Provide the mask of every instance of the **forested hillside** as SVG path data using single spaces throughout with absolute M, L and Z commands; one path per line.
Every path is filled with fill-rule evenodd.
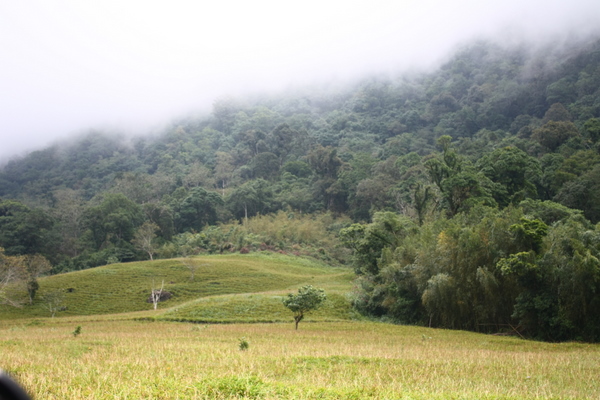
M 7 257 L 41 254 L 51 262 L 55 273 L 92 267 L 113 262 L 206 253 L 270 250 L 317 257 L 332 263 L 353 263 L 359 279 L 353 303 L 364 313 L 401 322 L 484 331 L 509 330 L 548 340 L 600 340 L 600 40 L 595 38 L 554 46 L 503 45 L 482 40 L 462 47 L 435 71 L 386 77 L 373 76 L 352 84 L 302 89 L 278 95 L 217 99 L 209 116 L 181 118 L 155 137 L 128 138 L 96 131 L 9 162 L 0 173 L 0 243 Z

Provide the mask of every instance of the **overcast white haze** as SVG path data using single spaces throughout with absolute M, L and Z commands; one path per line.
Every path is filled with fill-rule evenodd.
M 317 0 L 292 1 L 272 0 L 155 1 L 151 0 L 88 0 L 58 1 L 0 0 L 0 165 L 11 156 L 46 146 L 56 140 L 93 128 L 108 128 L 139 133 L 192 111 L 209 110 L 214 100 L 225 96 L 285 89 L 289 87 L 355 78 L 367 73 L 385 73 L 427 67 L 449 53 L 458 44 L 477 37 L 529 38 L 533 40 L 584 33 L 595 28 L 600 20 L 600 0 L 507 0 L 497 1 L 475 0 L 386 0 Z

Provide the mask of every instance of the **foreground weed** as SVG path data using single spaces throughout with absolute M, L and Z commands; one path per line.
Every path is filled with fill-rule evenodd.
M 76 337 L 81 334 L 81 328 L 82 330 L 81 326 L 77 326 L 73 332 L 72 333 L 73 336 Z
M 239 342 L 238 347 L 240 351 L 245 351 L 249 349 L 249 344 L 248 340 L 244 337 L 243 337 L 239 339 Z
M 255 399 L 264 398 L 268 391 L 267 386 L 261 379 L 252 376 L 244 377 L 231 376 L 222 378 L 205 380 L 199 383 L 198 385 L 201 390 L 214 398 L 233 398 Z

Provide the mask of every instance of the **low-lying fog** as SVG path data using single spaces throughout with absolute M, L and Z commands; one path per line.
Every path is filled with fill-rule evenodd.
M 533 44 L 591 32 L 600 20 L 600 3 L 596 0 L 495 1 L 459 0 L 451 2 L 440 0 L 404 1 L 374 0 L 311 0 L 299 2 L 226 0 L 207 2 L 184 1 L 154 2 L 137 0 L 43 1 L 0 1 L 0 164 L 16 154 L 42 147 L 57 139 L 91 128 L 114 128 L 139 134 L 161 123 L 194 110 L 209 110 L 214 99 L 224 96 L 285 89 L 296 86 L 354 79 L 368 73 L 387 73 L 433 67 L 458 44 L 477 38 L 491 38 L 510 42 L 525 39 Z

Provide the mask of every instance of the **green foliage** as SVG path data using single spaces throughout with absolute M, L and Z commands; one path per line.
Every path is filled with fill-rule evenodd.
M 511 225 L 509 229 L 514 235 L 515 233 L 517 243 L 519 243 L 521 247 L 527 250 L 532 250 L 537 253 L 539 253 L 541 249 L 543 238 L 548 234 L 548 227 L 545 223 L 538 219 L 531 219 L 522 217 L 519 224 Z
M 81 334 L 82 330 L 81 326 L 77 326 L 73 332 L 72 333 L 73 336 L 76 337 Z
M 596 223 L 600 221 L 600 202 L 597 201 L 600 195 L 600 165 L 595 165 L 593 168 L 572 181 L 566 182 L 554 198 L 554 200 L 568 207 L 576 209 L 582 210 L 585 217 L 589 219 L 592 223 Z
M 206 381 L 199 384 L 208 396 L 215 398 L 234 398 L 257 399 L 264 398 L 268 387 L 261 379 L 252 376 L 244 377 L 233 376 L 211 381 Z
M 590 141 L 594 143 L 598 141 L 600 138 L 600 119 L 598 118 L 591 118 L 585 122 L 583 127 Z
M 501 189 L 496 189 L 494 195 L 496 201 L 500 206 L 504 207 L 511 203 L 516 204 L 526 198 L 537 198 L 537 191 L 535 184 L 539 179 L 541 171 L 538 161 L 520 149 L 511 146 L 497 149 L 481 158 L 478 162 L 482 172 L 492 181 L 497 185 L 501 185 Z
M 554 207 L 552 203 L 528 203 L 535 212 L 557 219 L 551 227 L 538 218 L 525 217 L 520 209 L 508 208 L 502 211 L 475 207 L 469 213 L 459 214 L 450 219 L 429 222 L 408 232 L 402 240 L 378 253 L 376 270 L 363 269 L 364 276 L 358 278 L 353 301 L 354 306 L 363 313 L 407 323 L 419 323 L 448 328 L 495 332 L 510 327 L 517 327 L 523 335 L 548 340 L 563 340 L 575 338 L 592 341 L 599 340 L 600 321 L 590 313 L 592 305 L 599 301 L 596 294 L 600 289 L 598 232 L 576 212 Z M 367 231 L 374 228 L 376 222 L 346 230 L 344 242 L 357 253 L 365 253 L 356 259 L 366 267 L 370 249 L 358 245 Z M 558 218 L 552 215 L 559 211 Z
M 249 344 L 248 340 L 244 337 L 243 337 L 239 339 L 238 347 L 240 351 L 245 351 L 249 349 Z
M 282 171 L 288 172 L 295 176 L 299 178 L 304 178 L 309 177 L 312 173 L 310 166 L 306 162 L 300 161 L 289 161 L 282 166 Z
M 252 160 L 250 166 L 251 169 L 255 178 L 270 180 L 275 178 L 279 171 L 280 164 L 280 160 L 275 154 L 268 152 L 263 152 L 256 155 Z
M 462 211 L 467 211 L 477 204 L 482 204 L 491 206 L 495 206 L 496 202 L 492 199 L 490 191 L 485 188 L 484 176 L 470 172 L 461 172 L 451 176 L 443 181 L 441 186 L 444 198 L 447 203 L 449 215 L 455 215 Z
M 422 299 L 423 305 L 431 317 L 436 318 L 436 322 L 445 327 L 452 328 L 456 328 L 460 326 L 460 322 L 457 317 L 462 316 L 468 310 L 462 310 L 461 304 L 455 300 L 455 294 L 458 288 L 456 283 L 452 277 L 447 274 L 441 273 L 430 278 L 427 282 L 427 286 L 422 295 Z
M 3 247 L 8 255 L 30 254 L 31 255 L 38 253 L 46 256 L 51 259 L 56 259 L 53 249 L 53 245 L 57 243 L 52 232 L 54 221 L 47 213 L 40 209 L 32 209 L 17 201 L 0 199 L 0 247 Z
M 273 203 L 273 192 L 268 182 L 262 179 L 259 179 L 247 182 L 236 189 L 228 196 L 226 203 L 231 213 L 239 219 L 251 217 L 260 214 L 266 214 L 277 209 Z
M 217 218 L 217 208 L 223 204 L 221 196 L 214 192 L 209 192 L 202 187 L 197 187 L 190 190 L 184 198 L 174 207 L 175 211 L 175 225 L 179 231 L 200 231 L 206 225 L 216 224 Z
M 532 138 L 538 141 L 541 145 L 546 147 L 552 151 L 556 150 L 570 139 L 578 136 L 579 134 L 577 127 L 571 121 L 549 121 L 541 127 L 535 130 L 532 136 Z
M 403 239 L 407 235 L 416 228 L 415 223 L 409 219 L 390 212 L 380 212 L 373 215 L 373 223 L 367 225 L 361 224 L 354 224 L 347 228 L 342 229 L 339 234 L 341 242 L 347 247 L 353 250 L 355 270 L 358 274 L 371 274 L 376 275 L 380 269 L 380 259 L 385 248 L 395 248 Z
M 542 122 L 546 123 L 550 121 L 572 121 L 572 116 L 564 106 L 563 104 L 559 103 L 553 103 L 549 108 L 544 115 Z M 551 84 L 548 90 L 555 84 Z
M 255 216 L 241 222 L 234 221 L 216 226 L 208 226 L 199 233 L 193 233 L 187 232 L 174 237 L 173 243 L 163 246 L 159 251 L 160 255 L 165 258 L 204 253 L 212 254 L 233 251 L 245 252 L 266 251 L 275 251 L 283 253 L 289 253 L 299 256 L 309 256 L 332 263 L 346 263 L 348 256 L 348 251 L 342 247 L 336 235 L 341 226 L 346 226 L 350 220 L 346 218 L 336 218 L 329 214 L 306 215 L 298 213 L 280 211 L 274 214 Z
M 539 276 L 539 269 L 535 262 L 535 252 L 520 252 L 518 253 L 512 254 L 507 258 L 503 258 L 498 261 L 497 267 L 503 275 L 512 275 L 516 276 L 526 284 L 530 281 L 534 282 Z
M 582 212 L 579 210 L 572 209 L 558 203 L 550 201 L 545 201 L 526 199 L 519 204 L 519 207 L 523 209 L 524 214 L 533 216 L 534 218 L 539 219 L 547 225 L 551 225 L 556 222 L 566 220 L 571 218 L 575 219 L 582 218 Z
M 143 217 L 140 206 L 129 199 L 122 194 L 109 194 L 105 195 L 102 201 L 99 205 L 88 208 L 83 215 L 83 226 L 87 230 L 86 235 L 97 250 L 98 249 L 111 245 L 118 247 L 126 247 L 128 243 L 132 240 L 136 229 L 142 222 Z
M 311 285 L 306 285 L 298 289 L 298 293 L 296 294 L 289 293 L 282 301 L 284 306 L 294 313 L 295 329 L 297 329 L 300 321 L 302 321 L 306 313 L 318 309 L 327 298 L 327 297 L 323 289 L 316 288 Z
M 50 272 L 52 267 L 49 261 L 41 255 L 31 255 L 23 257 L 24 267 L 24 278 L 27 282 L 27 291 L 29 296 L 30 304 L 32 304 L 37 292 L 39 288 L 38 278 L 41 276 Z
M 600 300 L 598 289 L 600 278 L 600 236 L 597 226 L 593 228 L 579 221 L 572 219 L 559 224 L 549 232 L 546 241 L 551 250 L 544 253 L 537 264 L 539 269 L 539 279 L 533 284 L 526 286 L 515 307 L 515 314 L 520 317 L 533 336 L 553 340 L 566 340 L 572 338 L 581 340 L 596 341 L 600 340 L 600 319 L 593 309 Z

